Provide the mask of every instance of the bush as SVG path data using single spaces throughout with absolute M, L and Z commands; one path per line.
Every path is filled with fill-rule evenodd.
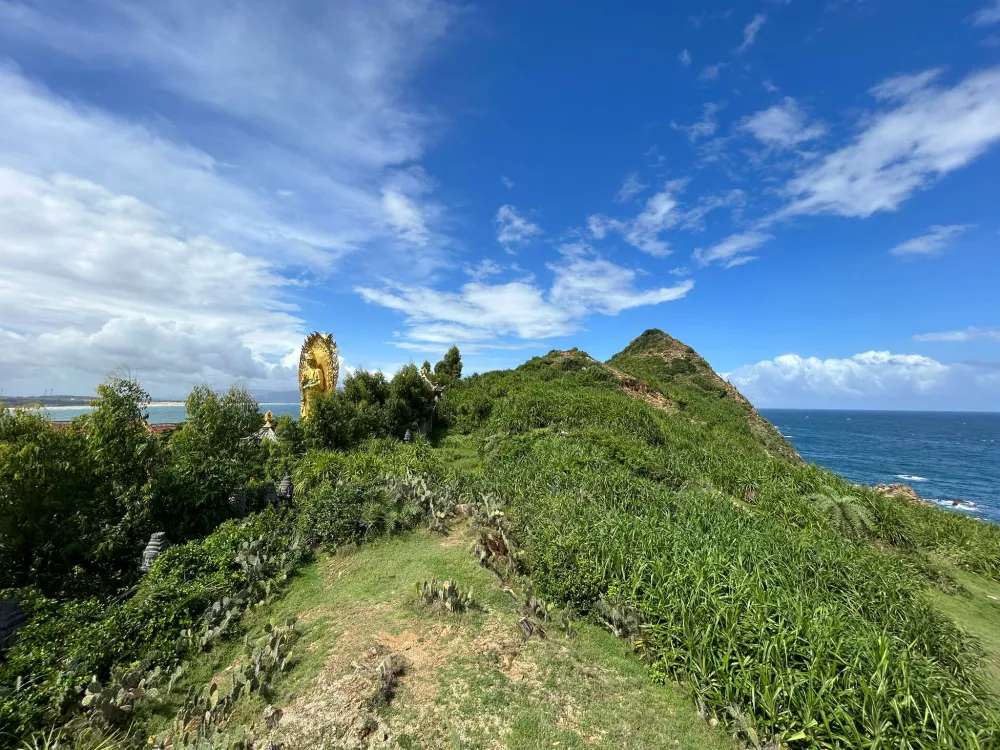
M 234 386 L 221 396 L 203 385 L 193 389 L 187 400 L 187 421 L 169 438 L 169 470 L 160 477 L 151 514 L 155 524 L 175 541 L 189 539 L 209 532 L 229 516 L 228 497 L 236 490 L 259 485 L 264 481 L 266 450 L 249 438 L 264 425 L 258 405 L 245 389 Z
M 306 552 L 295 544 L 296 529 L 291 519 L 271 509 L 244 519 L 227 521 L 204 539 L 173 547 L 160 555 L 131 598 L 124 602 L 56 601 L 26 590 L 3 593 L 19 597 L 32 616 L 0 666 L 0 733 L 20 736 L 45 723 L 57 724 L 65 712 L 75 704 L 93 675 L 104 682 L 114 669 L 143 664 L 144 668 L 173 664 L 185 651 L 178 642 L 183 630 L 202 627 L 204 614 L 211 603 L 236 595 L 258 581 L 269 591 Z M 257 568 L 240 563 L 239 554 L 251 543 L 255 544 Z

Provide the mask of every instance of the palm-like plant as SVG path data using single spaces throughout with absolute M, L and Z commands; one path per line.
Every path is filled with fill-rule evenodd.
M 808 497 L 814 504 L 817 510 L 825 517 L 845 536 L 852 539 L 868 539 L 875 535 L 875 522 L 870 508 L 866 507 L 860 499 L 852 495 L 847 494 L 837 495 L 830 493 L 815 493 Z

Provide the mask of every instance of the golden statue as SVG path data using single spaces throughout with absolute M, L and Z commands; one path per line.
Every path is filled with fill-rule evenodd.
M 306 419 L 309 413 L 309 400 L 314 395 L 329 394 L 335 391 L 339 376 L 338 349 L 331 335 L 314 332 L 307 337 L 301 349 L 299 367 L 299 384 L 301 395 L 300 417 Z

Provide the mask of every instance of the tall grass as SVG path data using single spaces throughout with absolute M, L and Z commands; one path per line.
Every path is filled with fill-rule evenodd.
M 853 748 L 993 747 L 1000 741 L 1000 723 L 994 698 L 988 694 L 976 646 L 925 601 L 925 581 L 897 555 L 844 535 L 814 494 L 856 495 L 881 546 L 920 547 L 930 541 L 962 560 L 988 557 L 953 543 L 973 538 L 996 539 L 969 520 L 960 526 L 939 511 L 896 504 L 857 490 L 824 471 L 783 455 L 769 433 L 752 425 L 752 409 L 720 392 L 690 384 L 690 371 L 680 368 L 683 378 L 655 382 L 682 409 L 661 411 L 622 394 L 615 381 L 583 358 L 553 354 L 513 371 L 470 379 L 446 395 L 452 428 L 478 438 L 483 461 L 482 489 L 501 497 L 525 545 L 533 580 L 545 596 L 588 610 L 599 602 L 636 613 L 642 623 L 641 646 L 658 677 L 685 680 L 709 710 L 760 742 L 778 735 L 793 746 Z

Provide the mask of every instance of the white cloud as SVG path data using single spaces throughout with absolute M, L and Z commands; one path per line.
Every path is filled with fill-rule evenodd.
M 683 298 L 694 286 L 694 281 L 687 280 L 670 287 L 639 291 L 634 288 L 637 271 L 619 266 L 602 259 L 573 258 L 563 265 L 550 267 L 557 275 L 549 295 L 553 304 L 569 311 L 576 317 L 582 317 L 593 311 L 613 315 L 630 308 L 658 304 Z
M 686 126 L 678 124 L 674 122 L 670 123 L 672 128 L 686 133 L 690 141 L 694 144 L 698 139 L 712 136 L 718 128 L 717 114 L 720 108 L 719 104 L 711 103 L 705 103 L 703 107 L 701 119 L 694 123 Z
M 744 29 L 744 40 L 742 44 L 737 50 L 737 54 L 741 54 L 746 51 L 749 47 L 753 45 L 761 28 L 766 21 L 766 17 L 762 14 L 757 14 L 752 20 Z
M 50 350 L 64 353 L 60 340 L 81 348 L 64 360 L 80 367 L 44 370 L 73 376 L 64 388 L 86 393 L 103 372 L 123 363 L 142 368 L 152 361 L 159 376 L 224 384 L 236 378 L 277 378 L 277 366 L 300 341 L 302 323 L 282 301 L 283 287 L 329 273 L 350 253 L 358 273 L 393 266 L 409 282 L 418 283 L 443 265 L 448 241 L 439 231 L 441 208 L 428 196 L 433 185 L 416 164 L 441 125 L 438 115 L 415 105 L 405 88 L 446 31 L 453 12 L 437 0 L 350 0 L 301 13 L 298 8 L 258 0 L 224 1 L 209 8 L 178 2 L 135 4 L 99 1 L 19 3 L 0 0 L 0 44 L 54 71 L 84 69 L 110 91 L 126 77 L 137 96 L 128 116 L 54 93 L 9 64 L 0 64 L 0 159 L 8 205 L 1 233 L 0 283 L 7 287 L 0 310 L 0 328 L 31 353 L 50 335 Z M 5 379 L 29 372 L 21 353 L 6 352 Z M 176 363 L 161 367 L 154 345 L 177 348 Z
M 1000 67 L 972 74 L 951 88 L 932 85 L 937 72 L 888 79 L 873 90 L 878 98 L 896 104 L 895 108 L 877 113 L 864 121 L 865 128 L 851 143 L 803 170 L 787 184 L 786 192 L 792 201 L 777 217 L 825 213 L 864 218 L 883 210 L 895 210 L 916 191 L 945 175 L 966 165 L 981 155 L 1000 138 Z
M 562 262 L 548 266 L 555 276 L 548 293 L 530 279 L 492 285 L 479 280 L 467 283 L 454 293 L 430 288 L 388 284 L 382 288 L 360 287 L 356 289 L 365 301 L 398 311 L 406 316 L 406 339 L 395 345 L 413 348 L 426 343 L 472 345 L 483 349 L 515 347 L 531 341 L 570 334 L 578 329 L 581 321 L 590 314 L 597 313 L 613 315 L 630 308 L 653 305 L 682 298 L 694 287 L 690 279 L 669 287 L 641 290 L 635 287 L 637 271 L 619 266 L 597 256 L 589 248 L 577 245 L 564 248 Z
M 488 258 L 484 258 L 474 265 L 465 265 L 464 272 L 477 281 L 485 280 L 491 276 L 498 275 L 504 271 L 504 267 L 493 260 Z
M 965 342 L 980 339 L 1000 341 L 1000 328 L 968 327 L 967 329 L 914 335 L 913 340 L 921 342 Z
M 386 219 L 391 226 L 396 229 L 400 236 L 408 242 L 420 246 L 427 245 L 430 235 L 420 211 L 408 197 L 394 190 L 387 189 L 382 192 L 382 206 Z
M 294 307 L 282 299 L 287 284 L 270 262 L 247 256 L 208 237 L 186 234 L 159 212 L 135 198 L 111 192 L 91 182 L 63 174 L 44 179 L 0 167 L 0 244 L 5 250 L 0 286 L 0 366 L 6 391 L 39 393 L 50 386 L 74 390 L 97 383 L 106 372 L 124 364 L 139 373 L 148 387 L 171 388 L 179 380 L 189 384 L 205 380 L 221 386 L 241 377 L 254 381 L 293 378 L 293 372 L 280 364 L 301 342 L 303 327 Z
M 505 175 L 501 175 L 500 180 L 505 187 L 509 189 L 513 189 L 516 183 L 511 179 Z
M 781 103 L 741 119 L 740 129 L 747 131 L 767 146 L 782 149 L 790 149 L 802 143 L 821 138 L 827 131 L 826 126 L 820 122 L 810 123 L 806 114 L 793 98 L 787 96 Z
M 610 231 L 619 232 L 629 244 L 641 251 L 656 257 L 665 257 L 671 253 L 669 243 L 660 237 L 663 232 L 677 225 L 683 217 L 676 194 L 684 188 L 685 180 L 677 180 L 666 183 L 663 190 L 651 196 L 646 202 L 640 214 L 633 219 L 627 220 L 614 219 L 601 215 L 591 215 L 588 219 L 588 230 L 595 239 L 604 239 Z
M 890 250 L 891 254 L 900 256 L 913 255 L 933 256 L 939 255 L 952 239 L 956 238 L 969 229 L 971 225 L 952 225 L 946 226 L 936 225 L 931 227 L 926 234 L 901 243 Z
M 306 13 L 264 0 L 228 1 L 208 5 L 174 2 L 139 4 L 98 2 L 31 5 L 7 2 L 0 6 L 0 18 L 10 34 L 83 59 L 131 65 L 149 74 L 158 87 L 228 116 L 251 122 L 289 144 L 309 143 L 312 149 L 336 157 L 336 162 L 379 167 L 419 158 L 429 117 L 403 104 L 399 89 L 447 29 L 453 15 L 447 4 L 429 1 L 409 3 L 396 0 L 349 0 Z
M 766 79 L 762 82 L 762 86 L 768 93 L 778 93 L 779 89 L 771 80 Z
M 641 182 L 637 173 L 633 172 L 627 176 L 615 197 L 616 202 L 626 202 L 646 189 L 649 186 Z
M 684 49 L 679 56 L 679 60 L 684 67 L 690 66 L 692 59 L 687 49 Z
M 950 373 L 950 367 L 931 358 L 913 354 L 894 354 L 887 351 L 871 351 L 844 358 L 824 359 L 787 354 L 753 364 L 740 367 L 724 376 L 749 398 L 760 406 L 859 405 L 871 400 L 890 401 L 909 400 L 934 394 L 942 390 Z
M 718 262 L 723 264 L 727 269 L 749 262 L 757 257 L 746 255 L 754 251 L 773 238 L 773 236 L 765 233 L 752 231 L 741 234 L 732 235 L 716 245 L 706 249 L 699 248 L 694 251 L 693 256 L 694 260 L 703 266 Z
M 727 67 L 727 63 L 719 63 L 706 66 L 699 72 L 698 80 L 704 82 L 713 81 L 717 79 L 724 68 Z
M 498 242 L 510 251 L 512 246 L 524 244 L 543 232 L 540 227 L 521 216 L 513 205 L 505 204 L 499 208 L 495 217 L 495 222 Z
M 992 4 L 985 6 L 972 16 L 972 22 L 977 26 L 985 26 L 1000 23 L 1000 0 L 994 0 Z

